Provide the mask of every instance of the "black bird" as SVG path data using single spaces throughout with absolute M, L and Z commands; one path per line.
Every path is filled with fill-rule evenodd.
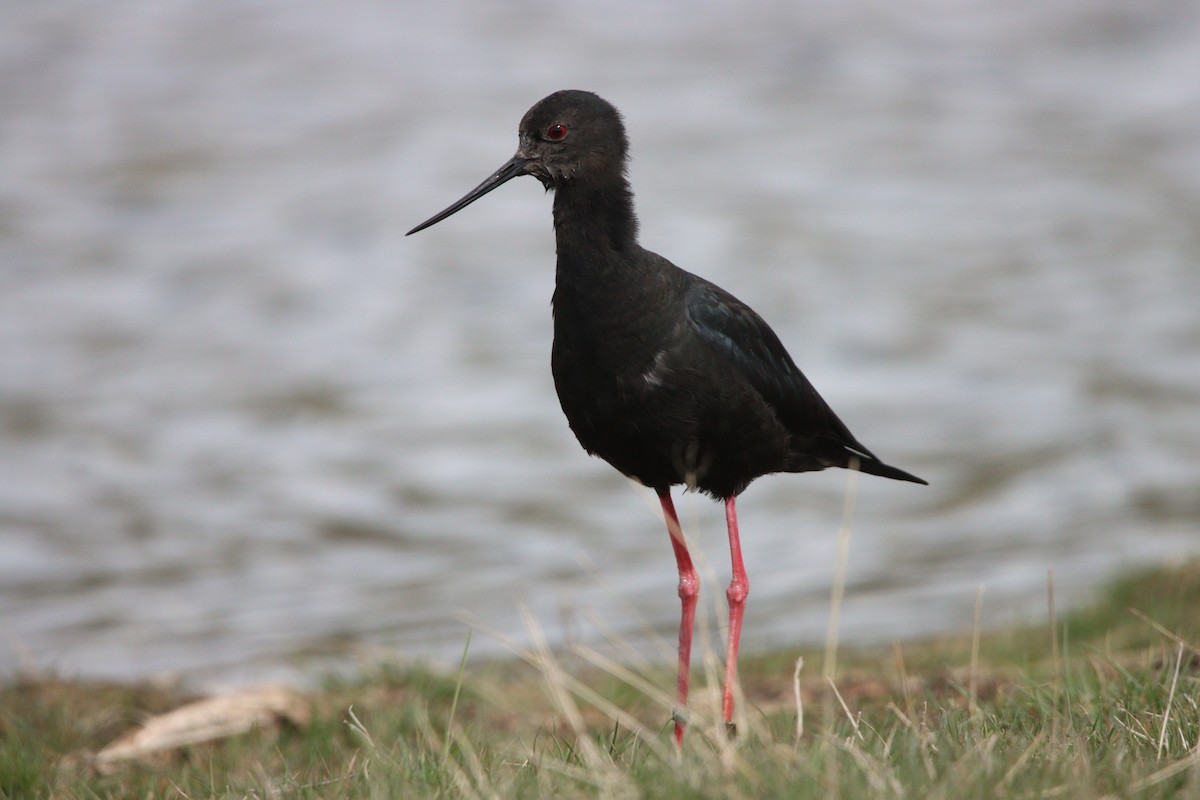
M 763 319 L 733 295 L 640 246 L 627 169 L 628 143 L 621 115 L 614 106 L 591 92 L 565 89 L 536 103 L 519 122 L 519 149 L 511 159 L 459 201 L 410 231 L 409 235 L 443 220 L 514 177 L 531 174 L 554 193 L 553 216 L 557 247 L 556 284 L 552 299 L 554 330 L 551 364 L 556 390 L 568 424 L 585 450 L 658 493 L 678 565 L 681 616 L 674 741 L 680 745 L 685 727 L 693 621 L 699 585 L 670 495 L 670 486 L 681 484 L 724 501 L 732 562 L 723 718 L 731 732 L 739 637 L 748 585 L 740 549 L 734 499 L 756 478 L 770 473 L 814 471 L 839 466 L 893 479 L 925 484 L 925 480 L 884 463 L 860 443 L 818 394 Z

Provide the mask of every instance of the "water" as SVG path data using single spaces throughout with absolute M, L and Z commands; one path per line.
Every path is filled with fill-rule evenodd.
M 577 447 L 558 411 L 548 370 L 553 256 L 548 199 L 533 180 L 518 180 L 444 224 L 407 240 L 401 234 L 472 187 L 513 153 L 517 119 L 531 103 L 558 88 L 593 88 L 627 116 L 644 244 L 732 290 L 768 318 L 815 384 L 868 447 L 931 481 L 928 489 L 867 478 L 859 482 L 842 639 L 868 641 L 969 628 L 981 583 L 988 625 L 1037 616 L 1051 568 L 1060 602 L 1077 602 L 1117 569 L 1200 553 L 1200 7 L 1190 2 L 1136 5 L 1077 0 L 903 4 L 788 2 L 704 4 L 682 16 L 674 3 L 619 2 L 600 16 L 577 4 L 256 3 L 154 2 L 8 4 L 0 41 L 0 672 L 25 664 L 100 678 L 180 674 L 205 683 L 288 677 L 382 652 L 446 662 L 459 655 L 470 623 L 525 641 L 518 608 L 526 603 L 554 641 L 598 639 L 606 626 L 637 642 L 671 637 L 677 617 L 672 556 L 653 504 Z M 846 473 L 764 478 L 739 503 L 751 589 L 745 647 L 800 647 L 823 638 Z M 728 569 L 720 507 L 689 495 L 680 514 L 712 572 L 701 598 L 718 609 Z M 475 635 L 474 654 L 501 652 L 497 635 Z

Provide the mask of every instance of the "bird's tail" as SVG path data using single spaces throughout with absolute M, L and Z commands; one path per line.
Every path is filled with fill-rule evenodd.
M 820 437 L 816 444 L 818 460 L 825 466 L 834 466 L 850 469 L 856 469 L 861 472 L 891 479 L 928 485 L 927 481 L 903 470 L 884 463 L 873 453 L 859 442 L 830 409 L 829 415 L 834 434 Z
M 911 482 L 924 485 L 928 485 L 927 481 L 903 470 L 884 463 L 876 458 L 850 452 L 850 457 L 845 467 L 851 469 L 856 468 L 861 472 L 891 479 Z

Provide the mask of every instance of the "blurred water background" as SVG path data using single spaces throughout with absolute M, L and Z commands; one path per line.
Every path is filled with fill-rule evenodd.
M 1043 616 L 1048 569 L 1061 605 L 1080 602 L 1114 571 L 1200 552 L 1200 3 L 1061 0 L 659 2 L 267 2 L 126 0 L 2 4 L 0 32 L 0 673 L 26 665 L 95 678 L 179 675 L 208 684 L 287 678 L 381 653 L 448 663 L 459 655 L 471 623 L 526 641 L 517 609 L 526 603 L 554 642 L 601 639 L 604 630 L 669 651 L 678 613 L 673 558 L 654 505 L 602 462 L 584 456 L 561 418 L 549 373 L 554 248 L 547 197 L 533 179 L 518 180 L 439 226 L 407 240 L 402 233 L 461 195 L 513 154 L 517 121 L 532 103 L 558 88 L 590 88 L 619 106 L 628 120 L 643 244 L 730 289 L 765 315 L 823 395 L 872 450 L 931 481 L 929 489 L 868 478 L 858 482 L 842 640 L 864 642 L 970 628 L 979 585 L 989 626 Z M 744 646 L 803 648 L 823 638 L 847 473 L 764 478 L 739 504 L 751 585 Z M 712 626 L 729 565 L 720 507 L 690 495 L 680 505 L 685 527 L 711 567 L 702 597 Z M 503 651 L 491 632 L 472 638 L 476 656 Z

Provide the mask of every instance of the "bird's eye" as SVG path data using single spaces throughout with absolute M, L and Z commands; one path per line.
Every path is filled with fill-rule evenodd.
M 555 141 L 560 141 L 564 139 L 568 132 L 566 126 L 559 124 L 553 124 L 546 129 L 545 136 L 548 140 Z

